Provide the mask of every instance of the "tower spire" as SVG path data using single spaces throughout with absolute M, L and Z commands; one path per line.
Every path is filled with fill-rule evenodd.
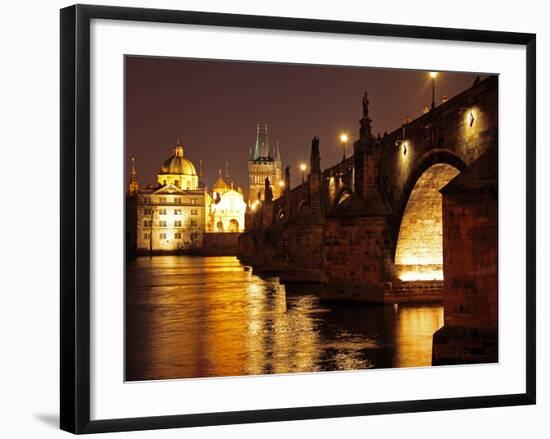
M 264 156 L 269 157 L 270 155 L 269 145 L 268 134 L 268 128 L 267 124 L 264 125 L 265 129 L 264 148 Z
M 139 190 L 139 184 L 137 180 L 137 173 L 135 167 L 135 160 L 133 156 L 131 159 L 131 165 L 130 180 L 129 184 L 128 191 L 130 195 L 136 195 Z
M 275 160 L 275 161 L 280 162 L 281 162 L 281 158 L 279 146 L 279 141 L 276 142 Z
M 225 163 L 225 175 L 226 179 L 229 179 L 229 163 L 227 160 Z
M 256 141 L 253 160 L 256 160 L 262 157 L 271 157 L 271 152 L 269 148 L 269 142 L 268 137 L 267 124 L 264 124 L 263 130 L 260 129 L 260 124 L 257 124 L 257 128 Z
M 261 152 L 260 151 L 260 125 L 258 122 L 257 127 L 257 131 L 255 147 L 253 159 L 256 160 L 260 157 Z

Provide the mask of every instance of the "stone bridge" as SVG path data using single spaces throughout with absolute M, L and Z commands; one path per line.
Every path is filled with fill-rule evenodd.
M 367 94 L 363 99 L 363 114 L 353 156 L 321 172 L 319 139 L 313 138 L 308 178 L 300 185 L 291 189 L 289 171 L 287 167 L 284 194 L 273 201 L 266 180 L 266 200 L 254 211 L 247 214 L 247 230 L 240 240 L 240 258 L 256 270 L 278 273 L 282 282 L 318 282 L 321 297 L 326 300 L 390 303 L 444 301 L 445 327 L 438 331 L 438 346 L 448 347 L 434 349 L 434 362 L 451 362 L 471 355 L 472 361 L 487 361 L 496 355 L 497 265 L 497 155 L 498 133 L 498 77 L 492 76 L 481 81 L 477 80 L 472 87 L 391 133 L 376 137 L 372 135 Z M 473 343 L 465 348 L 464 343 L 446 344 L 457 334 Z M 480 340 L 474 341 L 466 328 L 473 328 Z

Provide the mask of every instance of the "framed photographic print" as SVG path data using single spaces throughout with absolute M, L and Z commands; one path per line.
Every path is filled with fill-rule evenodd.
M 195 12 L 79 5 L 61 11 L 61 429 L 84 433 L 535 404 L 535 35 L 516 33 Z

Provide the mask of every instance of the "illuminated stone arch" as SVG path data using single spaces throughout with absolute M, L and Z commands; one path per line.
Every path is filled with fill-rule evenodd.
M 441 280 L 443 276 L 442 203 L 442 197 L 439 191 L 451 180 L 467 167 L 462 160 L 448 150 L 431 150 L 420 160 L 405 184 L 399 209 L 398 222 L 395 227 L 393 243 L 395 243 L 394 256 L 397 277 L 404 281 L 417 280 Z

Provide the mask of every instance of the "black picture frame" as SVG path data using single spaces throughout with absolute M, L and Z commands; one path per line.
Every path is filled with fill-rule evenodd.
M 60 30 L 61 148 L 61 238 L 60 363 L 60 425 L 62 429 L 76 434 L 166 428 L 281 421 L 383 414 L 536 404 L 536 323 L 535 318 L 536 198 L 535 175 L 536 143 L 536 38 L 535 34 L 351 22 L 167 10 L 83 5 L 74 5 L 61 10 Z M 90 420 L 90 55 L 90 23 L 92 19 L 120 20 L 314 32 L 509 44 L 526 46 L 526 157 L 527 163 L 526 226 L 526 293 L 526 392 L 516 394 L 389 402 L 212 413 L 188 414 L 120 419 Z

